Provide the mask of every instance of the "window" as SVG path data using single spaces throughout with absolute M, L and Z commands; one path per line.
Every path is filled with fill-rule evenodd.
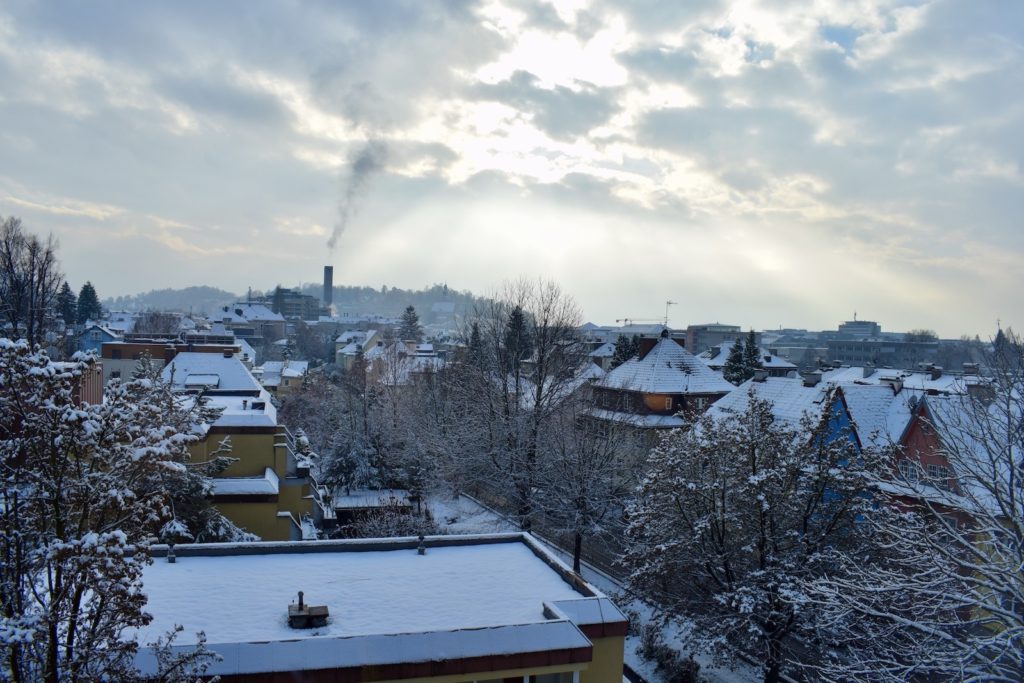
M 951 471 L 947 467 L 935 464 L 928 464 L 926 469 L 927 473 L 928 483 L 938 488 L 946 490 L 950 490 L 950 483 Z
M 571 672 L 565 672 L 540 675 L 531 675 L 529 678 L 530 683 L 574 683 L 577 679 L 577 673 L 569 671 Z
M 111 352 L 111 358 L 115 360 L 118 360 L 122 358 L 122 350 L 120 349 L 112 349 Z
M 90 339 L 93 341 L 99 341 L 101 338 L 100 332 L 95 330 L 91 332 L 90 333 Z
M 110 378 L 113 379 L 120 379 L 121 377 L 121 373 L 120 369 L 115 371 L 111 372 Z
M 920 467 L 918 464 L 907 459 L 900 459 L 898 462 L 898 467 L 901 477 L 905 480 L 912 483 L 916 483 L 919 478 L 919 471 Z
M 667 410 L 671 410 L 673 406 L 673 401 L 671 397 L 666 397 L 665 400 L 665 409 Z

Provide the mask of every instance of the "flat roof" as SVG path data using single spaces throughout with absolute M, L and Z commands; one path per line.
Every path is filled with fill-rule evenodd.
M 393 539 L 244 544 L 176 545 L 176 564 L 158 556 L 143 572 L 143 589 L 154 621 L 137 632 L 141 646 L 138 662 L 145 672 L 153 653 L 145 646 L 180 623 L 184 628 L 179 645 L 194 644 L 196 631 L 205 631 L 210 648 L 227 656 L 224 662 L 211 668 L 210 674 L 339 667 L 421 661 L 420 654 L 444 651 L 452 658 L 590 647 L 581 629 L 623 624 L 626 619 L 605 597 L 573 575 L 564 565 L 522 533 L 428 538 L 426 554 L 417 554 L 417 539 Z M 296 602 L 299 589 L 308 605 L 326 605 L 331 615 L 325 627 L 298 630 L 288 627 L 288 604 Z M 271 650 L 257 662 L 235 655 L 255 643 Z M 294 654 L 300 649 L 311 665 L 295 666 Z

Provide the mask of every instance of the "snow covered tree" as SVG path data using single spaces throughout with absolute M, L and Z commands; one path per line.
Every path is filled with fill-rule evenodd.
M 760 350 L 754 330 L 750 329 L 743 350 L 743 377 L 742 381 L 746 381 L 754 376 L 755 372 L 763 367 L 763 362 L 760 354 Z
M 727 656 L 729 647 L 739 647 L 762 662 L 765 681 L 776 681 L 789 658 L 788 638 L 795 634 L 813 634 L 817 615 L 807 606 L 806 582 L 835 571 L 836 558 L 860 550 L 868 541 L 857 519 L 871 508 L 870 486 L 877 463 L 870 454 L 857 454 L 849 438 L 826 438 L 827 426 L 807 419 L 798 431 L 774 419 L 771 405 L 751 394 L 748 411 L 726 418 L 705 417 L 689 432 L 672 432 L 649 454 L 648 469 L 629 514 L 627 564 L 631 571 L 630 586 L 668 613 L 694 622 L 686 643 L 692 648 Z
M 14 339 L 23 336 L 33 345 L 43 344 L 48 321 L 53 316 L 62 277 L 56 255 L 57 244 L 52 235 L 43 241 L 23 229 L 19 218 L 9 217 L 0 221 L 0 314 L 11 327 Z
M 630 337 L 621 334 L 616 340 L 614 344 L 614 350 L 611 362 L 611 368 L 614 368 L 631 359 L 639 355 L 640 351 L 640 339 L 638 335 L 634 335 Z
M 589 396 L 582 392 L 566 400 L 558 411 L 543 443 L 541 466 L 539 506 L 544 513 L 546 524 L 571 536 L 573 571 L 580 572 L 584 541 L 596 537 L 620 537 L 625 510 L 624 504 L 638 483 L 643 451 L 639 448 L 637 432 L 627 426 L 587 419 L 592 402 Z
M 928 466 L 918 463 L 914 447 L 899 451 L 900 466 L 892 468 L 882 487 L 889 495 L 888 514 L 875 514 L 866 518 L 870 532 L 888 552 L 879 560 L 868 563 L 857 557 L 841 558 L 836 575 L 820 578 L 810 596 L 817 609 L 827 615 L 835 655 L 820 666 L 825 677 L 897 681 L 911 680 L 1024 681 L 1024 354 L 1020 347 L 991 358 L 991 384 L 978 384 L 965 396 L 926 396 L 917 407 L 926 437 L 934 437 L 936 447 Z
M 0 653 L 3 678 L 15 681 L 70 681 L 127 680 L 135 678 L 133 660 L 139 644 L 123 636 L 148 622 L 140 583 L 143 567 L 148 561 L 148 545 L 172 514 L 167 489 L 186 468 L 188 446 L 200 437 L 180 424 L 193 422 L 186 412 L 149 395 L 145 379 L 113 384 L 101 404 L 89 405 L 79 398 L 84 375 L 91 371 L 91 361 L 79 356 L 73 363 L 55 364 L 24 342 L 0 341 Z
M 422 328 L 419 323 L 419 318 L 413 305 L 408 305 L 404 311 L 401 317 L 398 334 L 401 341 L 406 341 L 410 340 L 418 342 L 422 339 Z
M 746 372 L 744 362 L 744 346 L 742 338 L 737 337 L 730 351 L 723 368 L 723 376 L 725 380 L 738 385 L 747 379 L 745 376 Z
M 65 279 L 58 293 L 56 306 L 58 313 L 69 327 L 75 323 L 77 316 L 77 298 L 72 290 Z
M 82 287 L 78 296 L 77 307 L 77 324 L 83 324 L 89 320 L 97 321 L 102 315 L 102 307 L 95 289 L 91 283 L 87 281 Z

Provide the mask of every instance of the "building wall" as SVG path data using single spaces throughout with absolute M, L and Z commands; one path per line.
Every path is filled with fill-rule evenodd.
M 289 516 L 279 516 L 279 501 L 255 502 L 242 502 L 238 503 L 217 501 L 216 505 L 217 509 L 236 525 L 259 536 L 263 541 L 281 541 L 296 540 L 295 525 Z
M 581 672 L 580 683 L 621 683 L 624 660 L 625 636 L 609 636 L 598 638 L 591 638 L 593 645 L 593 659 L 588 668 Z

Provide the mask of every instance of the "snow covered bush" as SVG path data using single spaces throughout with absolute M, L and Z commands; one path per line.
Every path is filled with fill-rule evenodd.
M 707 416 L 689 432 L 671 432 L 649 456 L 649 469 L 629 514 L 627 563 L 632 589 L 667 612 L 693 621 L 687 647 L 724 656 L 736 646 L 761 659 L 766 681 L 778 680 L 782 667 L 792 656 L 789 649 L 791 635 L 814 632 L 816 616 L 806 597 L 806 583 L 813 578 L 836 571 L 838 555 L 858 550 L 867 540 L 856 520 L 870 508 L 873 476 L 866 466 L 869 455 L 858 455 L 849 438 L 826 438 L 826 425 L 805 421 L 801 429 L 791 429 L 774 420 L 770 404 L 751 395 L 747 412 L 715 420 Z
M 145 377 L 112 386 L 101 405 L 82 403 L 80 385 L 92 359 L 80 356 L 70 363 L 56 364 L 24 343 L 0 338 L 0 653 L 0 678 L 16 681 L 71 681 L 126 680 L 134 677 L 133 657 L 138 644 L 120 638 L 123 632 L 148 623 L 140 581 L 149 543 L 172 516 L 169 492 L 188 475 L 188 446 L 200 437 L 191 427 L 194 416 L 164 398 Z

